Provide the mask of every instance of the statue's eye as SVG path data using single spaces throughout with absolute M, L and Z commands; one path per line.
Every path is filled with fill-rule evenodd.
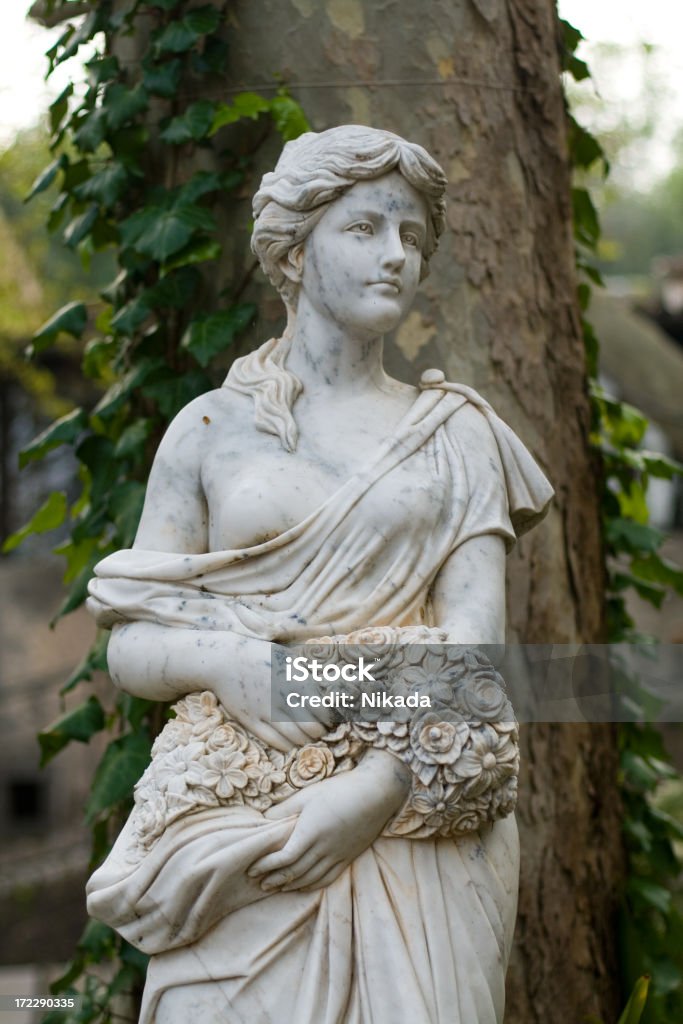
M 350 231 L 367 235 L 373 235 L 373 225 L 369 222 L 358 222 L 358 223 L 351 225 L 349 229 Z
M 419 245 L 419 240 L 417 234 L 413 232 L 406 232 L 402 234 L 402 238 L 405 244 L 417 248 Z

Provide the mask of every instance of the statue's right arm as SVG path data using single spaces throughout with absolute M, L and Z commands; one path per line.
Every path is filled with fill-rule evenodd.
M 135 621 L 114 626 L 108 649 L 109 674 L 117 687 L 130 694 L 152 700 L 172 701 L 191 691 L 212 690 L 229 713 L 266 743 L 283 750 L 320 738 L 325 727 L 317 723 L 273 723 L 271 719 L 271 645 L 266 641 L 222 631 L 178 628 L 152 622 Z M 201 453 L 206 443 L 205 415 L 211 418 L 216 399 L 211 393 L 190 404 L 172 422 L 160 446 L 152 468 L 141 520 L 133 548 L 193 554 L 208 551 L 208 508 L 201 482 Z

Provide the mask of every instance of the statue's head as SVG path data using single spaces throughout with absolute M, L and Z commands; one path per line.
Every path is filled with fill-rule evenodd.
M 424 198 L 428 211 L 426 236 L 422 254 L 422 278 L 427 274 L 429 260 L 435 249 L 444 224 L 446 178 L 441 168 L 425 149 L 390 132 L 357 125 L 348 125 L 330 129 L 321 133 L 307 133 L 286 144 L 274 171 L 265 174 L 253 201 L 254 225 L 252 248 L 268 278 L 280 293 L 291 315 L 296 308 L 298 285 L 286 272 L 290 251 L 301 246 L 331 204 L 358 182 L 371 180 L 397 170 Z

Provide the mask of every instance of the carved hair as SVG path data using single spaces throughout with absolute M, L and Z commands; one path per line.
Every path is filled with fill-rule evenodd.
M 359 181 L 373 179 L 396 170 L 426 198 L 429 213 L 421 276 L 426 276 L 429 261 L 445 223 L 445 175 L 440 167 L 421 146 L 408 142 L 391 132 L 355 125 L 331 128 L 319 134 L 307 133 L 286 145 L 274 171 L 265 174 L 253 201 L 254 225 L 252 249 L 259 259 L 262 268 L 287 305 L 295 308 L 298 286 L 286 277 L 279 265 L 289 250 L 304 241 L 322 216 L 327 206 Z
M 427 234 L 423 251 L 421 279 L 426 276 L 430 259 L 445 225 L 445 176 L 441 168 L 425 149 L 390 132 L 357 125 L 346 125 L 315 133 L 307 133 L 286 144 L 274 171 L 265 174 L 253 201 L 254 227 L 251 244 L 265 274 L 281 295 L 287 309 L 288 323 L 284 336 L 267 342 L 254 352 L 234 362 L 225 384 L 253 398 L 255 405 L 255 425 L 259 430 L 277 435 L 287 450 L 296 449 L 298 432 L 291 410 L 301 389 L 300 381 L 284 367 L 294 322 L 299 286 L 285 275 L 280 265 L 291 249 L 304 242 L 329 205 L 359 181 L 375 179 L 396 169 L 425 199 L 428 209 Z

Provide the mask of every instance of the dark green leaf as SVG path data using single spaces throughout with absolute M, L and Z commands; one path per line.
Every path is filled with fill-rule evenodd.
M 149 317 L 150 313 L 150 308 L 143 296 L 139 296 L 125 305 L 113 316 L 110 324 L 110 328 L 114 333 L 126 335 L 130 335 L 135 333 Z
M 631 877 L 628 882 L 627 891 L 630 896 L 635 896 L 639 898 L 648 905 L 658 910 L 665 915 L 669 912 L 671 904 L 671 893 L 662 886 L 643 878 L 635 877 Z
M 114 56 L 103 56 L 99 55 L 85 64 L 88 74 L 89 81 L 94 88 L 116 77 L 120 69 L 118 58 Z
M 75 688 L 81 681 L 90 680 L 95 672 L 107 672 L 107 660 L 106 656 L 110 632 L 103 630 L 99 630 L 94 644 L 60 690 L 60 697 Z
M 181 77 L 182 63 L 180 59 L 171 59 L 160 65 L 154 65 L 145 69 L 143 77 L 143 83 L 148 92 L 170 99 L 176 96 Z
M 147 108 L 149 101 L 146 91 L 143 86 L 139 83 L 130 89 L 118 82 L 107 87 L 104 99 L 103 108 L 106 112 L 106 121 L 109 128 L 113 130 L 119 129 L 125 124 L 133 120 Z
M 74 134 L 74 141 L 79 150 L 83 152 L 94 152 L 103 142 L 106 130 L 106 109 L 99 107 L 94 109 L 79 121 L 79 125 Z
M 35 180 L 30 191 L 26 197 L 25 201 L 28 201 L 36 195 L 46 190 L 52 183 L 55 179 L 58 172 L 69 163 L 65 154 L 62 154 L 52 162 Z
M 66 516 L 67 508 L 66 496 L 64 492 L 53 492 L 46 501 L 38 510 L 26 525 L 6 539 L 2 547 L 4 553 L 10 552 L 17 548 L 27 536 L 33 533 L 44 533 L 56 528 L 62 524 Z
M 169 271 L 178 268 L 188 268 L 199 263 L 218 259 L 222 252 L 222 245 L 214 238 L 199 237 L 186 245 L 170 260 L 164 264 L 164 270 Z
M 189 105 L 183 114 L 173 118 L 160 133 L 160 138 L 167 143 L 177 145 L 204 138 L 208 133 L 213 121 L 215 105 L 211 100 L 200 100 Z
M 202 367 L 206 367 L 213 357 L 228 347 L 233 341 L 236 335 L 247 327 L 253 319 L 256 311 L 252 303 L 232 307 L 231 309 L 214 313 L 195 319 L 186 332 L 181 342 L 181 347 L 189 351 Z
M 207 375 L 197 370 L 179 375 L 174 374 L 171 370 L 167 370 L 164 374 L 160 374 L 160 378 L 152 384 L 144 385 L 142 389 L 142 394 L 156 401 L 159 410 L 164 417 L 169 420 L 193 399 L 211 388 L 211 382 Z
M 186 307 L 190 299 L 196 294 L 201 282 L 201 276 L 196 269 L 189 267 L 167 273 L 158 283 L 145 291 L 142 296 L 151 307 L 158 308 L 171 308 L 182 309 Z
M 151 374 L 165 366 L 165 361 L 160 358 L 147 358 L 141 360 L 118 380 L 107 392 L 102 398 L 93 411 L 94 415 L 104 419 L 110 417 L 126 401 L 133 390 L 141 385 Z
M 76 338 L 80 338 L 87 323 L 87 310 L 84 302 L 70 302 L 58 310 L 46 323 L 42 325 L 33 337 L 33 346 L 36 351 L 41 351 L 54 341 L 59 333 L 67 333 Z
M 86 816 L 88 823 L 92 823 L 96 816 L 119 802 L 130 798 L 135 784 L 141 776 L 149 763 L 151 742 L 146 732 L 137 732 L 123 736 L 110 743 L 95 773 L 91 793 L 86 806 Z
M 64 244 L 70 248 L 75 248 L 91 230 L 99 214 L 99 206 L 94 203 L 89 206 L 87 210 L 72 220 L 66 229 L 63 236 Z
M 135 697 L 128 694 L 121 693 L 117 700 L 117 708 L 124 719 L 129 722 L 134 732 L 139 730 L 145 717 L 149 711 L 159 705 L 155 702 Z
M 641 451 L 640 455 L 643 461 L 644 467 L 648 474 L 655 477 L 666 479 L 672 479 L 676 476 L 683 474 L 683 464 L 662 454 L 648 451 Z
M 221 175 L 215 172 L 201 171 L 195 173 L 191 179 L 181 188 L 179 195 L 179 204 L 193 203 L 200 198 L 209 193 L 225 188 L 225 175 Z
M 606 523 L 606 532 L 608 540 L 615 550 L 628 552 L 635 555 L 643 553 L 653 553 L 657 551 L 664 537 L 662 532 L 651 526 L 634 522 L 620 517 L 615 517 Z
M 88 700 L 64 715 L 38 734 L 38 738 L 41 750 L 41 767 L 48 763 L 54 756 L 72 741 L 77 741 L 87 743 L 94 734 L 104 728 L 105 720 L 103 709 L 97 697 L 91 695 Z
M 68 111 L 68 101 L 73 93 L 73 83 L 69 83 L 49 106 L 49 111 L 50 131 L 53 136 L 58 132 Z
M 144 454 L 144 447 L 146 442 L 153 430 L 153 420 L 144 418 L 137 420 L 124 430 L 116 444 L 114 454 L 116 458 L 124 458 L 139 457 Z
M 82 364 L 84 375 L 92 379 L 99 379 L 110 365 L 113 357 L 118 349 L 116 344 L 111 338 L 95 338 L 88 342 L 85 349 Z
M 125 481 L 116 488 L 111 496 L 109 504 L 110 512 L 115 523 L 119 534 L 118 542 L 122 548 L 131 546 L 136 533 L 143 507 L 145 495 L 145 485 L 136 481 Z
M 73 443 L 85 427 L 87 423 L 87 417 L 83 409 L 77 408 L 57 420 L 20 451 L 19 458 L 19 465 L 21 469 L 30 462 L 41 458 L 49 451 L 63 444 Z
M 192 52 L 190 62 L 191 69 L 194 74 L 203 75 L 208 73 L 221 74 L 225 72 L 229 50 L 227 42 L 214 36 L 209 36 L 205 41 L 201 50 L 196 49 Z
M 215 230 L 215 221 L 209 211 L 200 207 L 187 205 L 175 207 L 159 213 L 141 234 L 135 243 L 137 251 L 163 262 L 183 248 L 197 230 L 210 231 Z
M 674 563 L 661 557 L 655 552 L 646 557 L 633 559 L 630 566 L 632 574 L 640 579 L 660 584 L 665 587 L 675 589 L 679 594 L 683 594 L 683 570 Z
M 171 21 L 163 30 L 154 43 L 157 53 L 181 53 L 191 49 L 202 36 L 214 31 L 220 21 L 221 15 L 217 8 L 207 5 L 188 12 L 183 18 Z
M 76 195 L 81 199 L 93 199 L 106 206 L 111 206 L 123 195 L 130 183 L 129 173 L 121 163 L 113 161 L 107 164 L 100 170 L 95 173 L 75 190 Z
M 585 188 L 572 188 L 572 197 L 575 233 L 577 240 L 591 248 L 596 245 L 600 234 L 600 228 L 597 213 L 589 193 Z

